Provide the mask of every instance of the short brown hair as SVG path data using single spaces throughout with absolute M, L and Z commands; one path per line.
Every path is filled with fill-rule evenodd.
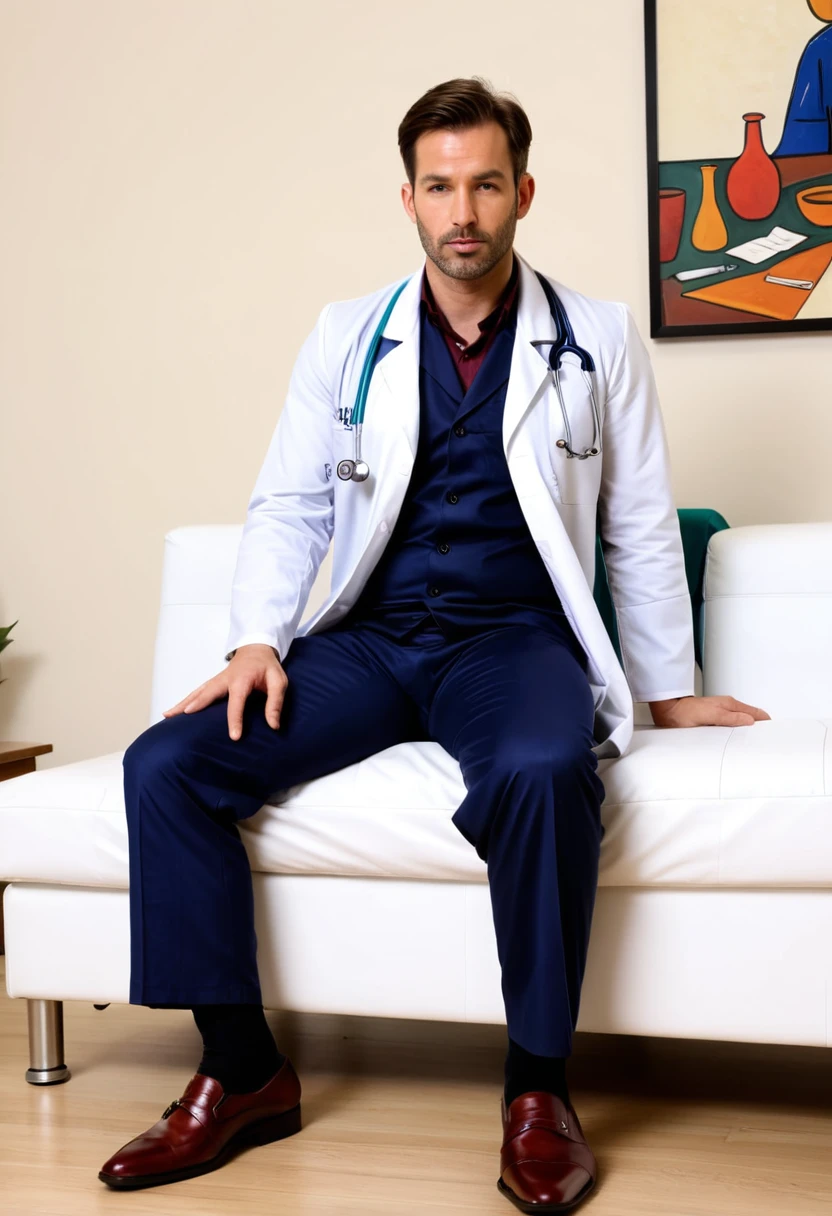
M 419 137 L 429 131 L 444 129 L 466 129 L 494 121 L 506 132 L 513 165 L 515 190 L 522 174 L 527 171 L 529 148 L 532 138 L 532 129 L 527 115 L 513 95 L 506 93 L 497 94 L 490 83 L 482 77 L 456 78 L 437 85 L 427 91 L 411 106 L 398 128 L 398 144 L 411 188 L 415 183 L 415 146 Z

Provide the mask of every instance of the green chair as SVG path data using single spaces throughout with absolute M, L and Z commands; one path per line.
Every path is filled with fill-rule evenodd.
M 704 570 L 708 542 L 713 534 L 730 526 L 720 513 L 712 509 L 683 508 L 678 511 L 694 629 L 694 642 L 696 662 L 702 666 L 702 614 Z M 599 531 L 596 540 L 596 574 L 593 592 L 596 603 L 620 661 L 621 654 L 616 615 L 609 587 Z

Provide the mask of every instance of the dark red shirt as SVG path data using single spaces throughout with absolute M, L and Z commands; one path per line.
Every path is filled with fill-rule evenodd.
M 467 343 L 451 326 L 444 313 L 437 305 L 426 274 L 423 274 L 422 294 L 421 299 L 425 305 L 428 318 L 444 335 L 465 391 L 469 389 L 497 332 L 506 324 L 517 296 L 519 285 L 519 260 L 514 256 L 511 276 L 496 306 L 486 318 L 478 323 L 481 333 L 473 342 Z

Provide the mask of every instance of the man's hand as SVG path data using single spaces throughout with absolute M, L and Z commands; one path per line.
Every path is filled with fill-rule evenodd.
M 770 715 L 762 709 L 740 701 L 729 695 L 703 696 L 688 696 L 648 702 L 655 725 L 661 727 L 685 727 L 706 725 L 733 726 L 751 725 L 758 720 L 770 719 Z
M 243 711 L 248 695 L 255 689 L 267 693 L 265 716 L 269 725 L 275 730 L 279 728 L 280 716 L 288 680 L 273 647 L 263 644 L 250 644 L 239 647 L 225 669 L 200 686 L 169 710 L 163 711 L 165 718 L 183 712 L 188 713 L 203 709 L 227 693 L 229 698 L 227 716 L 230 739 L 239 739 L 242 732 Z

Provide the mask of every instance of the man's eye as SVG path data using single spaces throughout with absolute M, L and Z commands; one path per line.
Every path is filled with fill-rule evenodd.
M 429 188 L 429 192 L 433 192 L 435 190 L 442 189 L 446 188 L 442 184 L 438 184 Z M 489 191 L 494 189 L 493 184 L 488 182 L 484 182 L 479 184 L 482 186 L 488 186 Z

